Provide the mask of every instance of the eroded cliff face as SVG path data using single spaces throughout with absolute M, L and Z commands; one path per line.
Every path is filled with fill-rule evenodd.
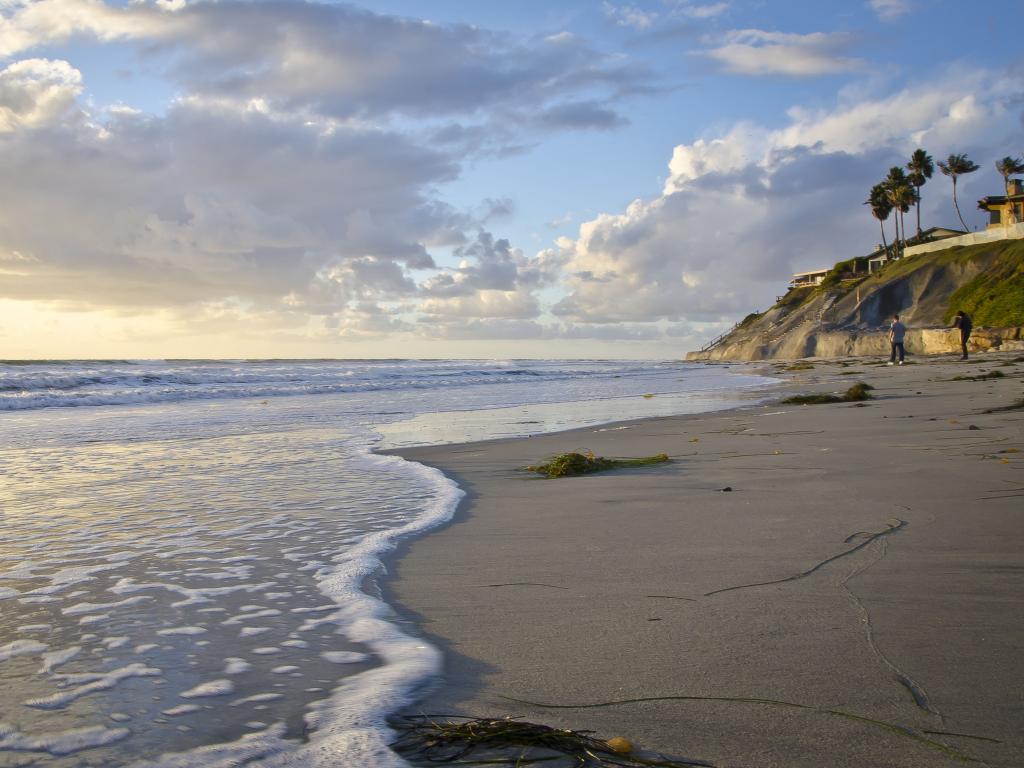
M 959 350 L 959 333 L 948 328 L 947 316 L 952 293 L 992 267 L 997 257 L 995 252 L 982 249 L 966 258 L 951 257 L 948 252 L 911 257 L 892 265 L 881 273 L 829 287 L 808 288 L 793 290 L 762 315 L 751 318 L 728 334 L 723 341 L 706 351 L 688 353 L 687 360 L 752 360 L 889 354 L 887 334 L 892 315 L 897 312 L 909 329 L 905 342 L 909 354 L 933 354 L 950 353 Z M 1024 349 L 1020 327 L 976 328 L 971 339 L 971 347 L 976 351 L 991 349 Z
M 758 338 L 750 337 L 725 342 L 705 352 L 689 352 L 686 360 L 738 360 L 795 359 L 809 357 L 829 358 L 855 356 L 888 356 L 891 350 L 885 330 L 866 331 L 820 330 L 788 332 L 780 341 L 764 343 Z M 958 331 L 942 328 L 910 328 L 905 336 L 905 349 L 909 355 L 925 355 L 954 353 L 960 351 Z M 1024 329 L 1017 327 L 975 329 L 970 339 L 969 348 L 972 352 L 996 351 L 1024 351 Z

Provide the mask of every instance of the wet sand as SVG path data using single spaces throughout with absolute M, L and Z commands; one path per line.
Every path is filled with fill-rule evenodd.
M 981 413 L 1024 397 L 1024 364 L 1008 353 L 967 365 L 940 357 L 893 368 L 858 361 L 815 363 L 814 369 L 789 372 L 778 393 L 838 391 L 861 379 L 875 386 L 877 400 L 857 405 L 759 406 L 729 412 L 629 422 L 530 438 L 401 450 L 403 456 L 444 470 L 468 492 L 454 523 L 403 548 L 384 587 L 390 600 L 445 652 L 444 679 L 410 711 L 488 716 L 516 715 L 547 724 L 629 737 L 646 749 L 726 766 L 954 766 L 971 757 L 994 767 L 1024 764 L 1024 411 Z M 534 477 L 521 468 L 570 449 L 608 456 L 671 455 L 671 464 L 557 480 Z M 949 381 L 954 375 L 977 375 L 998 370 L 1006 377 L 987 381 Z M 569 707 L 545 709 L 528 701 Z

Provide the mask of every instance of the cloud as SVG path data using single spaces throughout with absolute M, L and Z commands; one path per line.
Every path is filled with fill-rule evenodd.
M 603 2 L 603 9 L 606 16 L 611 19 L 619 26 L 628 27 L 638 30 L 645 30 L 652 26 L 658 17 L 657 12 L 645 11 L 636 6 L 630 5 L 617 6 L 609 2 Z
M 541 314 L 537 292 L 554 283 L 562 260 L 558 253 L 530 258 L 488 229 L 514 209 L 510 199 L 486 200 L 469 210 L 458 210 L 438 199 L 438 187 L 456 178 L 467 158 L 524 151 L 531 138 L 555 131 L 604 130 L 623 124 L 617 105 L 627 94 L 649 90 L 649 73 L 568 33 L 531 41 L 464 25 L 444 25 L 377 14 L 340 4 L 246 1 L 228 3 L 138 2 L 118 4 L 92 0 L 8 0 L 0 3 L 0 57 L 26 57 L 0 64 L 0 258 L 0 299 L 44 302 L 67 309 L 100 309 L 122 313 L 161 312 L 201 328 L 227 327 L 251 319 L 251 325 L 359 339 L 390 333 L 427 333 L 427 325 L 521 321 Z M 29 52 L 65 44 L 129 46 L 149 71 L 164 73 L 180 93 L 160 115 L 92 104 L 82 73 L 68 60 L 28 58 Z M 439 266 L 437 258 L 450 252 L 458 266 Z
M 890 21 L 910 12 L 912 5 L 910 0 L 869 0 L 868 3 L 874 12 L 884 21 Z
M 670 175 L 660 196 L 633 201 L 622 213 L 604 213 L 581 225 L 576 238 L 562 238 L 555 249 L 564 261 L 566 294 L 553 306 L 553 313 L 566 324 L 614 327 L 668 322 L 680 334 L 693 322 L 722 323 L 772 303 L 793 271 L 823 267 L 873 249 L 879 231 L 861 204 L 870 186 L 892 165 L 903 164 L 916 146 L 924 146 L 937 157 L 956 150 L 980 158 L 995 156 L 1013 137 L 1021 118 L 1024 92 L 1018 80 L 989 73 L 953 73 L 904 91 L 819 111 L 791 110 L 788 124 L 776 129 L 741 122 L 722 134 L 675 147 L 669 166 Z M 948 186 L 935 179 L 925 187 L 924 223 L 948 224 L 953 216 Z M 963 183 L 983 185 L 986 180 L 967 177 Z
M 11 298 L 57 300 L 96 305 L 177 306 L 235 296 L 258 305 L 275 305 L 285 298 L 317 308 L 354 301 L 364 294 L 401 293 L 411 284 L 395 270 L 431 268 L 435 265 L 424 243 L 461 243 L 464 217 L 428 196 L 428 187 L 455 177 L 457 166 L 443 154 L 413 144 L 404 136 L 381 129 L 316 125 L 252 111 L 232 111 L 185 99 L 160 118 L 118 111 L 101 121 L 67 99 L 79 89 L 77 73 L 65 62 L 27 67 L 19 61 L 0 73 L 0 83 L 23 82 L 22 73 L 56 72 L 58 79 L 29 78 L 30 87 L 2 89 L 4 108 L 17 103 L 18 130 L 0 134 L 0 177 L 20 181 L 0 185 L 0 204 L 4 211 L 3 248 L 35 257 L 19 277 L 3 281 L 0 293 Z M 27 127 L 26 117 L 58 113 L 59 121 L 35 117 Z
M 728 73 L 752 76 L 780 75 L 794 77 L 804 77 L 843 73 L 863 69 L 863 61 L 839 55 L 850 43 L 848 36 L 821 32 L 805 34 L 772 32 L 756 29 L 732 30 L 718 39 L 717 46 L 700 52 L 719 64 Z
M 559 104 L 543 112 L 538 119 L 539 124 L 545 128 L 582 130 L 587 129 L 607 130 L 624 125 L 628 122 L 615 111 L 595 101 L 586 101 Z
M 506 35 L 466 25 L 445 25 L 373 13 L 352 6 L 323 3 L 243 0 L 229 3 L 204 2 L 176 5 L 139 1 L 120 6 L 94 0 L 14 0 L 6 4 L 0 20 L 0 56 L 12 56 L 37 47 L 79 39 L 103 43 L 117 41 L 134 43 L 145 57 L 163 62 L 169 74 L 193 96 L 247 103 L 256 99 L 279 111 L 306 110 L 340 119 L 365 118 L 399 114 L 423 117 L 471 114 L 483 108 L 532 111 L 537 105 L 551 105 L 589 90 L 625 93 L 644 86 L 649 74 L 614 56 L 600 53 L 575 36 L 557 36 L 528 44 Z
M 80 73 L 66 62 L 43 59 L 28 59 L 12 63 L 0 71 L 0 134 L 21 129 L 33 129 L 52 124 L 73 111 L 78 97 L 82 91 L 82 79 Z
M 731 4 L 730 2 L 696 3 L 685 0 L 676 0 L 673 4 L 673 13 L 679 15 L 697 19 L 707 19 L 716 17 L 728 10 Z

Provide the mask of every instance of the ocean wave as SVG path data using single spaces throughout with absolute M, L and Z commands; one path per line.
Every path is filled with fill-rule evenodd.
M 653 375 L 665 371 L 654 363 L 646 365 L 567 361 L 524 363 L 469 361 L 318 362 L 314 361 L 226 362 L 222 361 L 156 362 L 82 362 L 74 366 L 46 361 L 0 368 L 0 412 L 59 407 L 137 405 L 224 398 L 265 398 L 287 396 L 440 389 L 461 386 L 513 383 L 529 379 L 563 381 L 585 378 L 617 378 Z

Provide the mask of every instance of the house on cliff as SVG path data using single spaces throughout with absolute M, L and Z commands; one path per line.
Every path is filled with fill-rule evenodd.
M 920 236 L 916 235 L 903 242 L 904 250 L 904 256 L 913 254 L 907 252 L 912 247 L 923 244 L 931 243 L 967 234 L 964 230 L 941 227 L 932 227 L 923 231 Z M 867 255 L 869 272 L 874 272 L 890 260 L 895 258 L 895 246 L 891 244 L 888 250 L 880 243 L 874 251 Z
M 987 227 L 987 231 L 998 230 L 1011 225 L 1024 222 L 1024 182 L 1018 179 L 1011 179 L 1007 185 L 1007 194 L 999 196 L 987 196 L 978 201 L 979 209 L 988 212 L 990 217 Z

